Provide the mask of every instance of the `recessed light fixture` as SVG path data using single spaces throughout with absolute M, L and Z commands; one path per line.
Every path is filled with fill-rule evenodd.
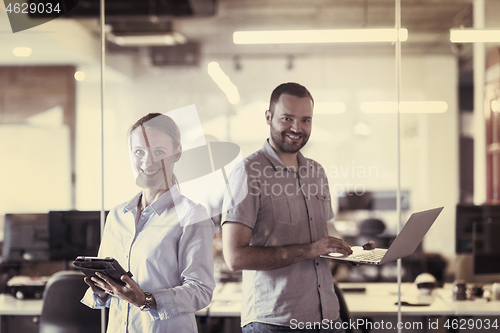
M 236 44 L 273 44 L 296 43 L 351 43 L 374 42 L 395 42 L 397 38 L 397 29 L 393 28 L 387 29 L 357 29 L 313 30 L 284 30 L 262 31 L 237 31 L 233 33 L 233 42 Z M 405 42 L 408 38 L 408 29 L 399 29 L 399 39 Z
M 448 104 L 443 101 L 400 101 L 400 113 L 442 113 L 446 112 L 448 108 Z M 375 101 L 373 102 L 361 102 L 360 108 L 363 113 L 397 113 L 397 102 L 393 101 Z
M 170 32 L 166 33 L 126 33 L 107 33 L 107 39 L 112 42 L 118 45 L 123 46 L 171 46 L 180 44 L 184 44 L 187 42 L 187 38 L 181 34 L 177 32 Z
M 227 75 L 224 72 L 220 67 L 220 65 L 216 62 L 210 62 L 208 65 L 208 73 L 213 80 L 226 95 L 228 99 L 231 104 L 238 104 L 240 100 L 240 96 L 237 88 Z
M 500 42 L 500 29 L 450 29 L 450 41 L 454 43 L 469 43 L 480 42 L 484 43 L 491 42 Z
M 86 76 L 84 72 L 82 71 L 77 71 L 76 73 L 75 71 L 74 78 L 78 81 L 82 81 L 84 80 Z
M 32 51 L 32 49 L 28 47 L 17 47 L 13 49 L 13 53 L 15 56 L 22 57 L 27 57 L 31 55 Z

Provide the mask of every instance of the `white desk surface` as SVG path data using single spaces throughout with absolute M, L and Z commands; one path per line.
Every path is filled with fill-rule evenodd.
M 354 287 L 366 287 L 366 292 L 344 292 L 343 294 L 349 310 L 353 316 L 376 315 L 383 315 L 396 314 L 398 311 L 398 287 L 396 283 L 339 283 L 339 288 Z M 452 315 L 453 311 L 451 306 L 435 295 L 429 296 L 421 296 L 416 286 L 412 283 L 403 283 L 401 286 L 401 301 L 413 304 L 413 306 L 402 306 L 401 309 L 403 316 L 410 316 L 445 315 Z
M 41 299 L 25 300 L 20 300 L 10 295 L 4 294 L 0 294 L 0 315 L 32 315 L 36 316 L 41 314 L 42 310 L 43 301 Z
M 500 316 L 500 301 L 471 300 L 463 301 L 452 301 L 452 284 L 447 284 L 444 288 L 435 290 L 431 296 L 419 296 L 419 291 L 413 283 L 402 283 L 402 301 L 413 303 L 432 303 L 426 306 L 402 306 L 403 316 L 452 315 L 467 315 Z M 366 287 L 366 292 L 344 292 L 344 298 L 352 316 L 377 315 L 392 315 L 397 313 L 397 285 L 393 283 L 339 283 L 340 288 Z M 241 283 L 217 284 L 212 301 L 208 307 L 197 312 L 198 316 L 229 317 L 239 317 L 241 312 Z M 41 315 L 43 300 L 19 300 L 10 295 L 0 294 L 0 315 Z
M 443 301 L 451 306 L 453 310 L 453 315 L 471 315 L 494 316 L 500 316 L 500 300 L 495 300 L 487 301 L 481 298 L 474 300 L 454 301 L 452 297 L 453 293 L 451 284 L 446 284 L 444 288 L 436 290 L 435 292 Z
M 400 300 L 415 304 L 430 304 L 422 306 L 401 306 L 403 316 L 426 316 L 441 315 L 445 316 L 458 315 L 479 315 L 486 316 L 493 315 L 498 316 L 500 312 L 500 301 L 493 301 L 487 302 L 483 300 L 457 301 L 452 301 L 452 284 L 447 285 L 442 289 L 435 290 L 431 296 L 421 296 L 419 291 L 413 283 L 403 283 L 401 289 L 402 295 Z M 397 314 L 398 308 L 396 303 L 398 299 L 397 292 L 397 284 L 393 283 L 339 283 L 339 288 L 351 288 L 362 287 L 366 288 L 366 292 L 344 292 L 344 298 L 352 316 L 357 317 L 362 316 L 393 315 Z M 197 312 L 198 316 L 227 317 L 239 317 L 241 310 L 241 283 L 225 283 L 216 285 L 212 301 L 208 307 Z

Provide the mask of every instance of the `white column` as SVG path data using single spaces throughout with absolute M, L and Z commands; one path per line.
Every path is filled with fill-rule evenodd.
M 474 204 L 483 204 L 486 200 L 486 139 L 485 126 L 484 103 L 485 66 L 486 52 L 484 43 L 473 43 L 473 64 L 474 100 L 474 189 Z M 474 0 L 473 7 L 473 25 L 475 29 L 485 29 L 485 0 Z

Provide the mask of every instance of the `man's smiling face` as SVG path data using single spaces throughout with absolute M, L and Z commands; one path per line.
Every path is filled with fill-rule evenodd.
M 274 115 L 269 111 L 266 112 L 267 123 L 270 125 L 271 138 L 273 147 L 284 153 L 297 153 L 307 142 L 311 133 L 313 109 L 313 101 L 308 97 L 298 97 L 284 93 L 280 97 L 274 108 Z

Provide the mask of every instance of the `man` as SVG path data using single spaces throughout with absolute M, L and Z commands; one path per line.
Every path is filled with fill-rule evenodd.
M 322 167 L 313 160 L 305 158 L 299 151 L 307 142 L 311 133 L 314 100 L 308 90 L 297 83 L 284 83 L 272 92 L 269 109 L 265 114 L 267 123 L 270 127 L 270 137 L 265 143 L 262 149 L 249 156 L 232 172 L 229 183 L 234 199 L 230 194 L 225 197 L 225 206 L 229 208 L 222 227 L 223 255 L 230 270 L 243 270 L 242 332 L 297 332 L 297 328 L 333 329 L 320 332 L 344 332 L 339 327 L 339 304 L 333 288 L 333 281 L 327 259 L 321 259 L 320 255 L 336 252 L 343 254 L 352 254 L 350 247 L 340 239 L 327 236 L 327 221 L 333 218 L 330 195 L 326 175 Z M 238 191 L 246 187 L 249 193 L 241 200 L 235 200 Z

